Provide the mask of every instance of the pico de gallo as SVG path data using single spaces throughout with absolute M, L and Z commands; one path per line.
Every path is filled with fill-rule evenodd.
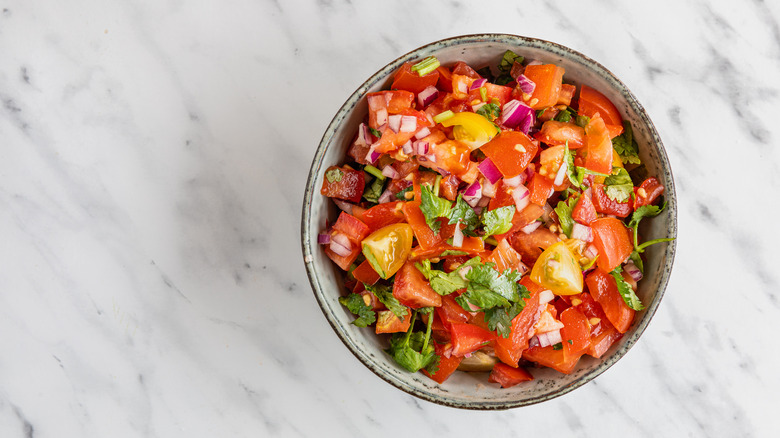
M 642 252 L 650 245 L 672 239 L 639 240 L 638 225 L 642 219 L 662 212 L 664 187 L 656 178 L 646 175 L 630 125 L 606 96 L 589 86 L 566 83 L 563 67 L 531 60 L 507 50 L 495 69 L 488 67 L 476 70 L 462 61 L 445 67 L 434 57 L 403 64 L 395 74 L 391 89 L 367 94 L 368 115 L 358 129 L 343 164 L 325 169 L 321 194 L 333 199 L 341 213 L 317 238 L 327 256 L 344 272 L 346 291 L 339 301 L 356 317 L 352 323 L 388 337 L 388 354 L 411 373 L 420 371 L 441 384 L 456 370 L 490 372 L 489 380 L 506 388 L 534 378 L 526 369 L 538 365 L 571 374 L 583 354 L 599 358 L 630 329 L 636 313 L 645 307 L 635 292 L 643 274 Z

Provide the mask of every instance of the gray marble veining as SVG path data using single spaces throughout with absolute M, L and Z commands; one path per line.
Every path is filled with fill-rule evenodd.
M 767 1 L 549 2 L 402 2 L 328 1 L 134 2 L 79 0 L 72 2 L 0 2 L 0 224 L 4 249 L 0 254 L 0 437 L 393 436 L 405 431 L 421 435 L 706 436 L 778 436 L 779 353 L 775 336 L 780 330 L 778 238 L 771 225 L 780 214 L 776 194 L 780 192 L 777 112 L 780 96 L 780 3 Z M 591 56 L 624 81 L 648 111 L 664 141 L 675 174 L 679 204 L 676 266 L 662 305 L 638 344 L 618 363 L 594 381 L 560 398 L 530 407 L 503 412 L 463 412 L 414 399 L 377 378 L 348 352 L 325 321 L 308 286 L 299 247 L 299 210 L 309 162 L 325 128 L 346 97 L 368 76 L 401 54 L 443 37 L 481 32 L 505 32 L 552 40 Z

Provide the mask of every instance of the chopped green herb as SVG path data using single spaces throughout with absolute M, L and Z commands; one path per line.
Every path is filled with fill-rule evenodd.
M 554 120 L 561 122 L 567 122 L 571 121 L 572 117 L 572 113 L 567 109 L 564 109 L 559 112 L 554 118 Z
M 563 348 L 563 344 L 561 343 L 557 343 L 552 346 L 553 350 L 562 350 Z
M 499 117 L 501 111 L 499 105 L 491 103 L 488 103 L 479 108 L 476 113 L 481 115 L 488 119 L 488 120 L 492 121 Z
M 395 195 L 397 199 L 405 201 L 409 200 L 406 197 L 406 193 L 413 191 L 413 186 L 409 185 L 411 186 L 405 188 L 400 191 Z
M 385 180 L 386 177 L 383 175 L 381 170 L 370 164 L 366 164 L 368 165 L 365 165 L 363 170 L 367 172 L 372 175 L 378 179 L 383 180 Z
M 347 308 L 352 313 L 359 316 L 351 323 L 359 327 L 366 327 L 376 321 L 376 315 L 370 306 L 366 305 L 361 295 L 353 293 L 351 295 L 345 296 L 339 298 L 339 302 Z
M 634 310 L 639 311 L 644 309 L 644 306 L 634 292 L 632 288 L 621 275 L 622 269 L 619 265 L 614 270 L 610 272 L 611 276 L 616 280 L 618 291 L 623 299 L 627 306 Z
M 344 172 L 340 169 L 336 168 L 328 170 L 325 174 L 325 176 L 329 183 L 331 183 L 340 182 L 344 174 Z
M 451 210 L 450 214 L 448 216 L 449 220 L 448 224 L 454 224 L 459 222 L 466 225 L 466 228 L 463 230 L 466 235 L 474 235 L 474 231 L 479 224 L 479 219 L 473 209 L 463 199 L 462 194 L 459 194 L 457 198 L 455 206 Z
M 383 133 L 378 130 L 373 128 L 369 128 L 369 129 L 371 133 L 374 137 L 381 138 Z
M 409 308 L 401 304 L 392 294 L 392 287 L 390 286 L 379 283 L 372 285 L 364 283 L 364 286 L 366 290 L 374 294 L 378 299 L 381 302 L 402 321 L 405 319 L 409 312 Z
M 440 65 L 439 60 L 434 56 L 430 56 L 415 64 L 411 68 L 411 72 L 417 72 L 420 76 L 424 76 L 432 72 L 437 69 Z
M 374 203 L 378 203 L 379 198 L 383 192 L 384 186 L 385 181 L 378 178 L 375 178 L 370 186 L 364 191 L 363 198 L 369 202 Z
M 419 332 L 414 332 L 414 321 L 419 310 L 413 314 L 411 324 L 409 330 L 405 333 L 398 333 L 394 334 L 390 341 L 390 347 L 387 351 L 396 361 L 400 365 L 411 372 L 416 372 L 424 368 L 430 372 L 438 367 L 438 357 L 434 351 L 434 347 L 430 340 L 433 318 L 428 318 L 428 322 L 425 333 Z M 434 367 L 429 369 L 426 367 Z
M 575 123 L 579 126 L 585 128 L 590 121 L 590 118 L 586 116 L 577 114 L 579 115 L 576 116 Z
M 524 62 L 524 57 L 515 53 L 508 49 L 503 55 L 501 61 L 499 62 L 498 69 L 503 73 L 510 73 L 515 62 L 521 63 Z
M 634 193 L 633 190 L 633 183 L 627 171 L 621 167 L 613 167 L 611 175 L 606 178 L 604 182 L 606 195 L 613 200 L 620 203 L 624 203 L 630 200 Z
M 482 68 L 477 70 L 476 69 L 477 74 L 484 78 L 489 82 L 494 82 L 494 77 L 491 70 L 489 66 L 486 66 Z
M 438 124 L 454 116 L 454 112 L 450 110 L 447 110 L 440 113 L 433 117 L 434 122 Z
M 506 233 L 512 228 L 512 220 L 516 209 L 514 205 L 497 208 L 486 212 L 482 215 L 482 220 L 484 224 L 485 237 L 493 235 Z
M 452 208 L 450 201 L 436 196 L 424 183 L 421 187 L 421 203 L 420 208 L 424 216 L 429 227 L 437 234 L 441 225 L 437 219 L 440 217 L 449 217 Z
M 571 239 L 572 228 L 573 230 L 574 221 L 572 218 L 572 212 L 580 196 L 574 196 L 565 201 L 559 201 L 556 208 L 554 210 L 558 217 L 561 228 L 566 235 Z
M 637 164 L 642 163 L 638 156 L 638 145 L 633 136 L 633 130 L 630 122 L 626 120 L 623 122 L 624 130 L 622 134 L 612 139 L 612 143 L 613 147 L 624 163 Z

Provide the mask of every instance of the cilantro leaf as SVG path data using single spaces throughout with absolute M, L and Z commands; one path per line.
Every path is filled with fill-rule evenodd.
M 429 259 L 422 260 L 421 262 L 415 264 L 416 268 L 426 277 L 434 291 L 441 295 L 448 295 L 458 290 L 466 288 L 468 283 L 460 274 L 461 270 L 470 266 L 474 266 L 480 263 L 479 257 L 475 257 L 461 265 L 457 269 L 450 273 L 430 268 L 432 267 Z
M 481 115 L 488 119 L 488 120 L 492 121 L 499 117 L 500 113 L 500 107 L 496 104 L 492 103 L 488 103 L 480 107 L 476 112 L 476 113 Z
M 654 217 L 661 213 L 665 209 L 666 203 L 661 206 L 647 205 L 640 206 L 634 211 L 632 215 L 629 223 L 629 227 L 636 229 L 643 218 L 648 217 Z
M 567 122 L 571 121 L 572 117 L 572 113 L 567 109 L 564 109 L 559 112 L 554 118 L 555 121 L 563 122 Z
M 612 139 L 612 144 L 614 149 L 618 154 L 624 163 L 638 164 L 642 163 L 638 156 L 638 145 L 634 138 L 631 123 L 627 120 L 623 122 L 624 130 L 622 134 Z
M 340 182 L 344 174 L 344 173 L 341 169 L 337 168 L 335 168 L 328 170 L 325 174 L 325 176 L 329 183 Z
M 413 190 L 413 186 L 409 186 L 396 193 L 395 197 L 400 200 L 405 201 L 407 201 L 406 194 L 407 193 Z
M 580 196 L 572 196 L 566 201 L 559 201 L 556 208 L 554 210 L 558 217 L 561 228 L 566 235 L 571 239 L 572 228 L 573 230 L 574 221 L 572 218 L 572 212 Z
M 421 203 L 420 207 L 428 225 L 435 233 L 439 232 L 441 224 L 436 219 L 440 217 L 449 217 L 451 210 L 451 203 L 447 200 L 434 195 L 432 191 L 425 185 L 421 185 Z
M 568 140 L 564 146 L 564 155 L 563 159 L 567 166 L 566 173 L 567 176 L 572 185 L 578 188 L 582 188 L 582 179 L 584 178 L 584 174 L 579 171 L 580 167 L 575 167 L 572 153 L 568 147 Z
M 430 367 L 433 369 L 438 367 L 438 356 L 435 354 L 434 347 L 430 340 L 433 318 L 429 317 L 425 334 L 421 332 L 414 332 L 414 323 L 417 313 L 427 313 L 420 310 L 414 313 L 409 330 L 405 333 L 398 333 L 394 334 L 390 341 L 390 347 L 387 351 L 394 359 L 400 365 L 411 372 L 416 372 L 424 368 Z
M 352 313 L 359 316 L 352 322 L 355 326 L 362 327 L 366 327 L 376 321 L 376 314 L 372 309 L 372 308 L 365 303 L 361 294 L 352 293 L 351 295 L 345 296 L 339 298 L 339 302 L 344 306 Z
M 378 299 L 381 302 L 394 314 L 403 322 L 408 314 L 409 310 L 407 306 L 403 305 L 393 296 L 391 287 L 387 285 L 376 283 L 378 284 L 372 285 L 364 283 L 365 289 L 375 295 Z
M 369 127 L 369 131 L 370 131 L 372 135 L 378 139 L 382 137 L 382 132 L 376 129 L 372 128 Z
M 590 117 L 578 114 L 575 119 L 575 123 L 579 126 L 583 128 L 587 126 L 590 121 Z
M 621 167 L 614 167 L 611 175 L 606 178 L 604 182 L 606 195 L 611 199 L 617 202 L 622 203 L 627 202 L 633 195 L 633 183 L 627 171 Z
M 511 333 L 511 322 L 523 309 L 525 305 L 525 301 L 521 300 L 514 303 L 508 308 L 499 307 L 485 310 L 484 313 L 485 319 L 489 329 L 495 331 L 504 338 L 508 338 Z
M 509 270 L 504 274 L 498 272 L 492 263 L 488 263 L 475 266 L 464 275 L 469 282 L 466 293 L 473 292 L 470 297 L 488 292 L 492 292 L 504 299 L 500 304 L 508 306 L 510 301 L 519 301 L 520 297 L 518 284 L 519 276 L 513 272 L 517 272 Z M 494 307 L 494 305 L 482 305 L 473 301 L 471 302 L 483 308 L 488 307 Z M 486 300 L 491 302 L 497 299 L 493 297 L 487 297 Z
M 511 50 L 507 50 L 503 55 L 501 60 L 498 66 L 498 70 L 504 73 L 509 73 L 511 70 L 515 62 L 521 63 L 524 61 L 524 57 L 515 53 Z
M 622 269 L 619 265 L 614 270 L 610 272 L 611 276 L 616 280 L 618 291 L 623 299 L 627 306 L 634 310 L 639 311 L 644 309 L 644 306 L 634 292 L 632 288 L 621 275 Z
M 516 208 L 513 206 L 507 206 L 488 211 L 483 214 L 482 220 L 485 226 L 484 229 L 485 232 L 484 237 L 497 234 L 502 234 L 508 232 L 512 226 L 512 221 Z
M 455 206 L 451 210 L 450 214 L 448 216 L 449 220 L 448 224 L 454 224 L 459 221 L 467 226 L 464 231 L 472 235 L 479 223 L 479 219 L 472 207 L 463 199 L 460 193 L 457 198 Z
M 378 200 L 384 190 L 384 185 L 385 181 L 375 178 L 371 186 L 364 191 L 363 198 L 367 201 L 373 203 L 378 203 Z

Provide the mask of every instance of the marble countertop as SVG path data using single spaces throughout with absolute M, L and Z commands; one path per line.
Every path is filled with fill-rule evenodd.
M 477 2 L 253 1 L 120 1 L 16 2 L 1 0 L 0 7 L 0 230 L 4 247 L 0 257 L 0 437 L 187 437 L 467 435 L 545 436 L 775 436 L 779 435 L 780 354 L 775 336 L 780 330 L 778 238 L 770 226 L 778 216 L 780 72 L 780 3 L 767 1 L 655 2 Z M 676 264 L 662 305 L 646 332 L 625 358 L 594 381 L 562 397 L 534 406 L 502 412 L 465 412 L 414 399 L 376 377 L 350 354 L 327 324 L 311 292 L 300 255 L 299 219 L 305 180 L 317 143 L 335 111 L 363 80 L 392 59 L 423 44 L 451 35 L 501 31 L 551 40 L 583 52 L 615 72 L 646 107 L 665 143 L 677 184 L 680 209 Z

